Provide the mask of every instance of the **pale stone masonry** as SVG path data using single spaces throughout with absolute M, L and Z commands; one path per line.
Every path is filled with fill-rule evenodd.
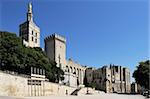
M 58 67 L 60 67 L 65 73 L 64 77 L 65 77 L 64 81 L 62 82 L 63 84 L 75 87 L 79 86 L 84 84 L 84 78 L 86 74 L 88 83 L 96 82 L 96 88 L 100 90 L 102 90 L 106 92 L 112 92 L 125 93 L 129 93 L 130 91 L 130 71 L 126 68 L 124 68 L 120 66 L 105 66 L 101 68 L 97 69 L 91 67 L 91 68 L 86 67 L 81 65 L 80 64 L 73 61 L 72 59 L 66 60 L 66 38 L 55 33 L 45 38 L 45 51 L 49 59 L 56 62 Z
M 138 90 L 137 83 L 133 82 L 131 85 L 131 93 L 138 93 Z
M 55 83 L 45 81 L 38 78 L 34 78 L 39 75 L 37 75 L 32 78 L 19 75 L 17 75 L 5 73 L 1 71 L 0 72 L 0 96 L 27 96 L 25 97 L 30 96 L 42 96 L 59 95 L 63 96 L 68 95 L 70 95 L 76 88 L 63 85 Z M 41 76 L 40 74 L 39 78 Z
M 84 80 L 86 67 L 76 62 L 75 62 L 71 59 L 67 60 L 66 61 L 66 66 L 64 70 L 66 73 L 69 73 L 75 75 L 77 80 L 76 79 L 76 83 L 78 83 L 81 87 L 84 83 Z M 72 81 L 70 80 L 72 79 L 69 79 L 70 85 Z M 65 78 L 66 81 L 64 82 L 68 82 L 67 81 Z M 67 75 L 65 76 L 68 77 Z
M 58 64 L 56 65 L 62 69 L 66 68 L 65 67 L 66 61 L 66 39 L 62 36 L 59 35 L 55 33 L 56 34 L 52 34 L 51 36 L 46 37 L 44 41 L 45 43 L 45 50 L 46 54 L 50 60 L 54 61 Z
M 30 47 L 40 47 L 40 28 L 34 23 L 33 18 L 32 7 L 31 3 L 29 3 L 28 8 L 27 16 L 27 20 L 23 23 L 19 25 L 19 31 L 20 37 L 24 40 L 22 41 L 25 46 Z
M 125 93 L 130 93 L 130 73 L 129 69 L 121 67 L 122 66 L 113 66 L 115 65 L 111 66 L 112 65 L 108 66 L 103 66 L 102 68 L 96 69 L 90 68 L 86 69 L 87 82 L 90 83 L 95 82 L 96 84 L 96 88 L 100 90 L 102 90 L 108 93 L 110 92 Z
M 64 78 L 66 78 L 62 81 L 59 81 L 59 84 L 56 84 L 48 83 L 46 78 L 45 77 L 45 71 L 39 68 L 31 67 L 31 74 L 29 78 L 22 81 L 24 85 L 28 86 L 29 93 L 26 95 L 33 96 L 47 95 L 50 93 L 56 94 L 60 89 L 59 90 L 59 85 L 63 87 L 61 90 L 61 93 L 65 94 L 65 89 L 69 93 L 70 93 L 78 87 L 84 87 L 84 79 L 86 74 L 88 83 L 96 82 L 96 88 L 103 91 L 108 92 L 129 93 L 130 91 L 130 71 L 126 68 L 124 68 L 120 66 L 105 66 L 101 68 L 97 69 L 92 67 L 92 68 L 84 66 L 76 62 L 75 62 L 71 59 L 67 60 L 66 57 L 66 38 L 62 36 L 55 33 L 44 39 L 45 47 L 45 52 L 48 57 L 51 61 L 55 61 L 57 63 L 57 67 L 60 67 L 64 72 L 65 73 Z M 29 2 L 27 14 L 27 19 L 24 23 L 20 24 L 19 29 L 20 36 L 22 39 L 23 44 L 28 47 L 40 47 L 40 29 L 34 22 L 33 17 L 32 6 Z M 26 90 L 26 87 L 23 87 L 23 90 Z M 55 86 L 50 89 L 49 87 L 53 86 L 51 85 Z M 57 91 L 56 90 L 55 92 L 56 88 L 58 88 Z M 63 90 L 64 87 L 64 92 Z
M 81 87 L 83 84 L 83 82 L 85 74 L 85 68 L 86 70 L 85 66 L 80 65 L 80 64 L 73 61 L 72 59 L 66 60 L 66 38 L 62 36 L 55 33 L 45 38 L 44 43 L 45 41 L 45 50 L 46 54 L 51 61 L 55 61 L 57 64 L 57 66 L 61 68 L 65 73 L 64 77 L 65 77 L 64 81 L 61 83 L 64 83 L 66 85 L 72 86 L 76 88 L 78 83 Z
M 96 69 L 97 68 L 89 67 L 88 67 L 85 72 L 86 72 L 85 76 L 86 75 L 87 82 L 89 83 L 93 82 L 94 74 L 94 73 Z

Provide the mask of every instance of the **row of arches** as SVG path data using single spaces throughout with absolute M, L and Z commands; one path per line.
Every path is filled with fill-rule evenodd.
M 65 72 L 72 73 L 76 75 L 78 79 L 79 83 L 79 84 L 83 84 L 84 74 L 85 76 L 85 70 L 84 69 L 71 66 L 69 66 L 67 65 L 65 69 Z

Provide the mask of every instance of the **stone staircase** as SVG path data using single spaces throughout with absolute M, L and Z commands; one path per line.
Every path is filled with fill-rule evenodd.
M 91 88 L 92 87 L 86 87 L 82 88 L 80 87 L 78 88 L 70 94 L 73 95 L 80 96 L 85 95 L 89 95 L 96 94 L 100 94 L 105 93 L 103 91 L 99 91 Z

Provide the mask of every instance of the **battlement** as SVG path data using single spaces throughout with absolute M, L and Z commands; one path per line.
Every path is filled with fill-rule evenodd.
M 67 61 L 67 64 L 72 64 L 72 65 L 80 67 L 81 66 L 83 68 L 88 68 L 82 65 L 76 61 L 75 61 L 71 58 L 70 57 Z
M 55 33 L 45 38 L 44 41 L 49 41 L 50 40 L 57 39 L 61 41 L 66 42 L 66 38 L 58 34 Z
M 96 70 L 96 68 L 92 67 L 87 67 L 87 70 Z

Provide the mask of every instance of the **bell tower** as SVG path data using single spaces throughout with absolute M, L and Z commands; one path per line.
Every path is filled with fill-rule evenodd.
M 28 47 L 40 47 L 40 29 L 34 22 L 33 18 L 32 5 L 30 2 L 28 5 L 27 16 L 27 20 L 23 23 L 19 25 L 19 32 L 20 36 L 22 39 L 23 44 Z

